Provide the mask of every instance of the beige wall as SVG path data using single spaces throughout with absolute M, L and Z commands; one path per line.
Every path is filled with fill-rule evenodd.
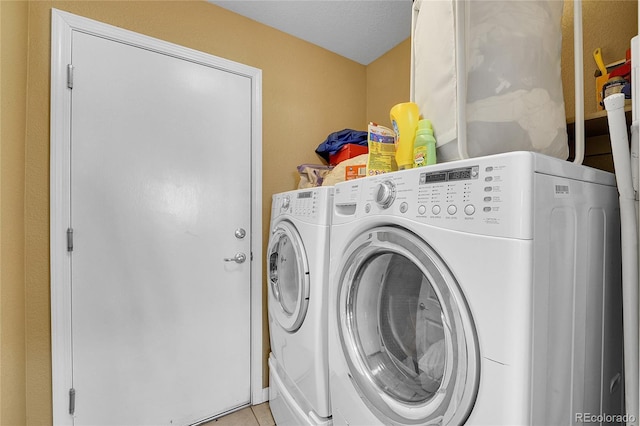
M 381 68 L 374 77 L 367 76 L 367 67 L 202 1 L 70 1 L 0 1 L 0 13 L 2 28 L 1 106 L 0 185 L 1 226 L 0 243 L 0 351 L 0 425 L 51 425 L 50 295 L 49 290 L 49 108 L 50 20 L 51 8 L 56 8 L 256 67 L 263 70 L 263 223 L 269 224 L 271 194 L 297 187 L 296 166 L 303 163 L 320 163 L 314 149 L 331 132 L 345 128 L 366 129 L 368 82 L 383 77 L 388 66 L 386 57 L 376 61 L 372 68 Z M 390 83 L 375 92 L 384 99 L 396 99 L 396 83 Z M 265 356 L 268 350 L 268 336 L 265 332 Z M 268 225 L 263 235 L 266 246 Z
M 389 115 L 390 109 L 397 103 L 410 101 L 410 63 L 411 41 L 409 37 L 391 50 L 367 66 L 366 72 L 367 78 L 367 120 L 372 121 L 384 126 L 391 127 L 391 123 Z
M 11 2 L 1 1 L 0 6 L 0 227 L 0 425 L 19 425 L 25 423 L 25 379 L 26 363 L 25 350 L 24 245 L 25 214 L 24 203 L 25 163 L 24 159 L 26 118 L 27 32 L 27 4 L 22 2 Z

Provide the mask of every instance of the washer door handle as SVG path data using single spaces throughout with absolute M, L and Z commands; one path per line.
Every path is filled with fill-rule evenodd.
M 244 263 L 246 260 L 246 255 L 243 253 L 236 253 L 236 255 L 232 258 L 224 258 L 224 261 L 227 262 L 235 262 L 239 264 Z

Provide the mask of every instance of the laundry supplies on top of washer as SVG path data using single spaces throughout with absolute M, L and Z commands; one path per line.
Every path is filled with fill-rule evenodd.
M 379 125 L 371 122 L 368 126 L 368 143 L 369 149 L 367 165 L 367 175 L 370 176 L 386 173 L 398 170 L 398 166 L 396 161 L 395 132 L 387 127 Z

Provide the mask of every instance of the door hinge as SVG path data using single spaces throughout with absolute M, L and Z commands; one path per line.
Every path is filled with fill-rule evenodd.
M 70 415 L 74 415 L 75 411 L 75 390 L 74 388 L 70 388 L 69 393 L 69 413 Z
M 73 230 L 72 228 L 68 228 L 67 231 L 67 250 L 68 252 L 72 252 L 73 250 Z
M 68 64 L 67 67 L 67 86 L 69 89 L 73 89 L 73 72 L 74 68 L 72 64 Z

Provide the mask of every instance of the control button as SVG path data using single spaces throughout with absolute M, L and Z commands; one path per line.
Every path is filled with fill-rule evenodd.
M 408 209 L 408 204 L 406 202 L 402 202 L 400 206 L 400 212 L 402 213 L 406 213 Z
M 422 205 L 421 204 L 418 208 L 418 212 L 420 215 L 424 215 L 426 212 L 426 206 Z
M 486 172 L 490 172 L 493 171 L 493 167 L 491 166 L 487 167 L 485 169 Z
M 488 196 L 486 197 L 484 197 L 484 201 L 486 202 L 490 202 L 492 199 L 492 197 Z
M 290 200 L 289 196 L 285 196 L 282 201 L 282 207 L 285 211 L 289 206 L 290 204 Z
M 485 177 L 485 181 L 487 182 L 491 182 L 493 179 L 493 177 L 491 176 L 487 176 L 489 177 Z
M 368 213 L 371 211 L 371 204 L 369 203 L 368 202 L 365 206 L 365 212 Z
M 485 212 L 489 212 L 493 209 L 490 207 L 484 207 L 483 210 Z
M 490 192 L 494 189 L 490 186 L 488 186 L 484 188 L 484 191 L 486 192 Z
M 465 206 L 464 211 L 466 215 L 473 215 L 475 212 L 475 207 L 472 205 L 470 204 Z
M 447 209 L 448 214 L 453 215 L 457 212 L 457 207 L 454 205 L 449 205 Z
M 435 215 L 439 215 L 441 211 L 441 209 L 439 205 L 434 205 L 432 208 L 432 213 Z
M 478 168 L 476 167 L 474 167 L 471 172 L 471 176 L 472 178 L 476 178 L 479 174 Z

